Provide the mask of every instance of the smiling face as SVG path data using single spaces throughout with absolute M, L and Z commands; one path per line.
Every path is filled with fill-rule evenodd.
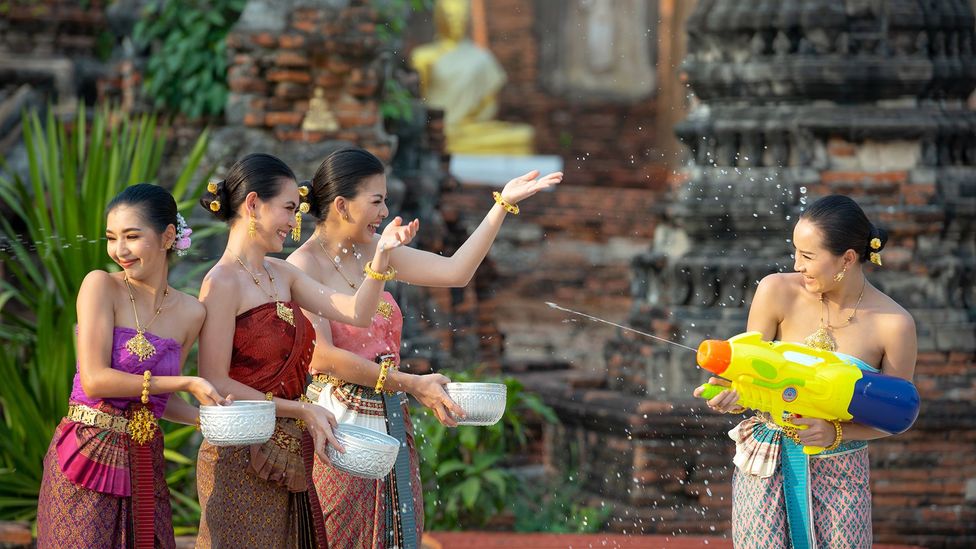
M 840 284 L 833 279 L 849 262 L 848 255 L 854 255 L 851 250 L 840 256 L 834 255 L 824 247 L 824 241 L 822 232 L 813 222 L 801 218 L 794 228 L 793 237 L 793 243 L 795 247 L 794 270 L 802 274 L 805 289 L 814 293 L 822 293 L 830 290 Z
M 112 260 L 121 266 L 128 277 L 138 280 L 146 279 L 166 266 L 167 258 L 167 250 L 172 244 L 175 237 L 175 226 L 169 225 L 163 233 L 157 233 L 146 220 L 138 206 L 121 205 L 114 208 L 108 213 L 106 223 L 107 251 Z
M 378 174 L 365 178 L 359 186 L 357 195 L 353 198 L 341 198 L 336 200 L 336 207 L 339 211 L 336 215 L 343 220 L 343 233 L 353 242 L 359 244 L 366 244 L 372 241 L 382 221 L 390 214 L 386 204 L 387 190 L 386 175 Z
M 295 223 L 295 214 L 300 202 L 297 183 L 293 180 L 281 180 L 279 191 L 274 197 L 267 200 L 261 200 L 254 191 L 245 198 L 245 206 L 248 211 L 253 212 L 257 234 L 253 237 L 259 240 L 269 252 L 279 252 L 283 250 L 284 243 Z M 250 221 L 245 219 L 245 224 Z M 246 211 L 244 217 L 248 217 Z

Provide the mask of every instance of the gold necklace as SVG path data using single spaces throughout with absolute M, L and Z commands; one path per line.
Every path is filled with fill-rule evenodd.
M 126 275 L 123 278 L 128 291 L 135 319 L 136 329 L 136 335 L 128 340 L 125 345 L 126 349 L 132 354 L 138 357 L 140 362 L 144 361 L 153 356 L 156 352 L 156 348 L 144 335 L 159 315 L 168 293 L 168 285 L 164 289 L 163 296 L 157 309 L 153 317 L 147 325 L 141 326 L 139 319 L 134 296 L 129 282 Z
M 866 278 L 862 284 L 862 288 L 852 312 L 847 318 L 844 324 L 836 326 L 831 326 L 829 320 L 829 311 L 823 297 L 823 292 L 820 296 L 820 301 L 822 305 L 820 323 L 818 329 L 812 334 L 806 337 L 804 342 L 807 346 L 823 350 L 832 351 L 836 351 L 837 347 L 836 341 L 832 334 L 831 330 L 842 328 L 848 326 L 855 315 L 862 299 L 866 283 Z
M 341 270 L 339 265 L 332 257 L 322 242 L 321 238 L 316 238 L 316 241 L 334 267 L 336 271 L 345 281 L 351 289 L 356 290 L 358 286 L 350 280 Z
M 353 290 L 357 290 L 357 285 L 350 280 L 341 270 L 339 265 L 332 257 L 320 238 L 315 238 L 318 244 L 332 264 L 337 272 Z M 393 316 L 393 308 L 391 304 L 381 297 L 381 298 L 377 306 L 377 314 L 379 314 L 388 320 Z
M 264 267 L 269 277 L 273 293 L 267 291 L 263 286 L 255 274 L 250 271 L 239 256 L 235 255 L 238 262 L 251 277 L 255 284 L 270 298 L 275 302 L 276 308 L 276 313 L 279 318 L 294 327 L 294 314 L 293 310 L 278 299 L 278 291 L 275 283 L 275 279 L 268 265 L 264 263 Z

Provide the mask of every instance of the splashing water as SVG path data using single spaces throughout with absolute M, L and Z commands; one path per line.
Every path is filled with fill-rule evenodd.
M 566 312 L 584 317 L 594 321 L 606 324 L 650 338 L 698 353 L 696 349 L 683 345 L 673 341 L 644 332 L 603 319 L 589 315 L 585 313 L 562 307 L 552 302 L 545 302 L 549 307 Z

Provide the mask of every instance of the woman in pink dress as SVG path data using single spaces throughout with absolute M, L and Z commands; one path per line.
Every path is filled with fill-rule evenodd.
M 193 297 L 171 288 L 167 281 L 170 254 L 188 249 L 190 231 L 177 212 L 176 202 L 170 193 L 156 185 L 140 184 L 127 188 L 108 204 L 106 235 L 109 255 L 123 270 L 113 274 L 98 269 L 87 274 L 77 296 L 77 369 L 69 401 L 68 414 L 59 424 L 45 459 L 38 509 L 38 547 L 170 548 L 175 546 L 169 495 L 164 476 L 163 437 L 156 423 L 159 417 L 187 425 L 199 422 L 198 409 L 170 393 L 181 391 L 192 393 L 201 403 L 211 405 L 226 402 L 210 383 L 199 377 L 180 375 L 180 370 L 206 316 L 203 306 Z
M 385 293 L 368 328 L 358 328 L 309 314 L 318 338 L 310 369 L 317 374 L 310 392 L 317 402 L 333 412 L 340 423 L 354 423 L 391 434 L 407 446 L 390 475 L 381 481 L 360 479 L 339 471 L 316 459 L 313 478 L 325 516 L 326 529 L 332 549 L 419 547 L 424 524 L 418 460 L 404 392 L 413 395 L 445 425 L 457 425 L 452 416 L 464 414 L 443 389 L 449 379 L 441 374 L 413 375 L 398 371 L 400 340 L 403 317 L 391 294 Z M 320 220 L 312 237 L 287 259 L 312 277 L 345 293 L 352 293 L 363 283 L 362 262 L 376 246 L 378 228 L 389 213 L 385 204 L 387 193 L 385 167 L 375 156 L 362 149 L 352 148 L 335 152 L 323 161 L 311 181 L 310 213 Z M 535 170 L 509 182 L 501 192 L 494 193 L 495 203 L 481 224 L 453 256 L 447 257 L 402 246 L 391 252 L 389 278 L 421 286 L 440 287 L 461 287 L 467 284 L 486 255 L 508 213 L 518 214 L 517 203 L 563 180 L 559 172 L 538 179 Z

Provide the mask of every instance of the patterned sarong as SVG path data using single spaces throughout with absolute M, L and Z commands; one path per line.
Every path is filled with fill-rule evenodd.
M 131 498 L 104 493 L 87 488 L 70 480 L 62 470 L 56 446 L 68 430 L 90 431 L 85 436 L 100 430 L 99 438 L 109 438 L 104 431 L 85 426 L 78 428 L 77 424 L 66 419 L 60 423 L 44 460 L 45 471 L 40 490 L 38 506 L 38 547 L 51 548 L 68 548 L 91 547 L 122 549 L 130 548 L 133 541 Z M 156 436 L 149 445 L 152 458 L 152 475 L 154 502 L 154 548 L 174 548 L 175 544 L 169 491 L 164 477 L 163 436 Z M 102 447 L 102 455 L 125 456 L 127 451 L 118 437 L 114 450 Z

